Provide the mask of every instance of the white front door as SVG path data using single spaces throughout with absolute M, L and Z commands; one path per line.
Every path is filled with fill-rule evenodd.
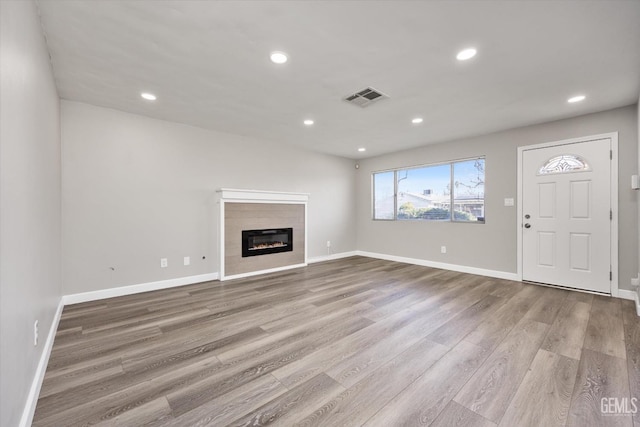
M 525 150 L 522 155 L 522 256 L 523 280 L 607 293 L 611 293 L 611 181 L 611 140 L 607 138 L 542 148 Z

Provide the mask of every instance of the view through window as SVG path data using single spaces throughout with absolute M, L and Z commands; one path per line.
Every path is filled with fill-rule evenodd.
M 374 220 L 428 220 L 437 221 L 484 222 L 485 158 L 476 158 L 471 160 L 458 161 L 441 164 L 392 170 L 373 174 Z

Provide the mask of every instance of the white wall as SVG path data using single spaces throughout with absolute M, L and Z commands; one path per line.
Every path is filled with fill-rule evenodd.
M 70 294 L 216 272 L 218 268 L 216 191 L 221 187 L 310 193 L 308 209 L 309 258 L 327 255 L 326 240 L 332 240 L 332 252 L 355 251 L 355 170 L 353 161 L 303 150 L 74 102 L 62 101 L 63 183 L 63 270 L 64 294 Z M 160 260 L 168 257 L 169 268 L 160 268 Z M 183 266 L 184 256 L 191 256 L 191 266 Z
M 359 250 L 511 273 L 517 272 L 516 229 L 517 207 L 504 207 L 504 198 L 516 198 L 517 162 L 517 147 L 615 131 L 619 131 L 619 288 L 629 290 L 631 277 L 635 277 L 638 267 L 638 215 L 637 192 L 630 189 L 630 177 L 637 169 L 638 162 L 637 123 L 636 105 L 603 112 L 439 144 L 432 145 L 368 159 L 361 162 L 357 175 L 357 244 Z M 466 158 L 486 155 L 486 224 L 401 221 L 388 222 L 371 220 L 371 173 L 380 170 Z M 440 254 L 441 245 L 447 245 L 447 254 Z
M 32 1 L 1 1 L 0 6 L 0 192 L 0 379 L 0 426 L 18 425 L 61 294 L 60 247 L 61 243 L 59 102 L 35 5 Z M 33 346 L 33 325 L 36 318 L 40 323 L 40 338 L 38 347 Z

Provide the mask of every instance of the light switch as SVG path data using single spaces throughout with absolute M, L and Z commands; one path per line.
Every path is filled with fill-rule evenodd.
M 514 206 L 514 199 L 512 198 L 505 198 L 504 201 L 504 206 L 508 206 L 510 207 Z

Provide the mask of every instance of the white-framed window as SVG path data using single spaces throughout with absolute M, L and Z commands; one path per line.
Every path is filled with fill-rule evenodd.
M 375 172 L 372 174 L 373 190 L 373 220 L 422 220 L 485 223 L 484 199 L 485 195 L 485 157 L 471 159 L 428 165 Z

